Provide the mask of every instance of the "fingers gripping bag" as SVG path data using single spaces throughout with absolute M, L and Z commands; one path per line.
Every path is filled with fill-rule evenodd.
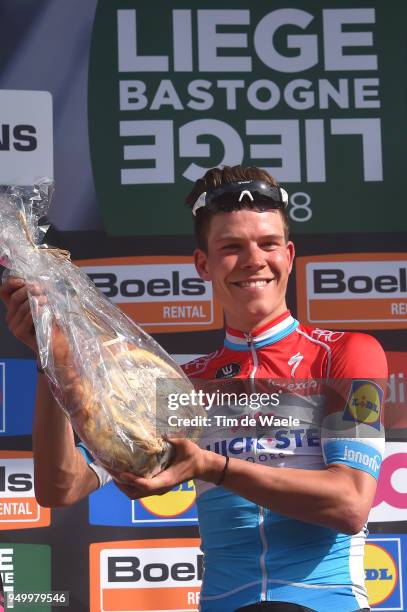
M 161 435 L 166 432 L 168 393 L 190 393 L 193 387 L 180 368 L 150 336 L 143 331 L 97 289 L 84 272 L 72 263 L 68 252 L 41 244 L 48 227 L 40 224 L 40 220 L 47 212 L 53 193 L 51 181 L 43 180 L 31 188 L 6 188 L 0 194 L 0 263 L 26 281 L 42 367 L 50 381 L 54 396 L 69 418 L 75 431 L 98 462 L 109 470 L 128 471 L 150 478 L 163 470 L 171 461 L 173 446 Z M 189 408 L 183 408 L 183 413 L 176 416 L 187 416 Z

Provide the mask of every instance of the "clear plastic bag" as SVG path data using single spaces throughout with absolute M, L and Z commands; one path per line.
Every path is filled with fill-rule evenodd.
M 171 459 L 172 447 L 159 433 L 166 431 L 168 393 L 188 393 L 194 388 L 180 368 L 150 336 L 143 331 L 97 289 L 84 272 L 72 263 L 67 252 L 41 244 L 47 228 L 39 223 L 48 210 L 53 191 L 53 182 L 43 180 L 31 188 L 10 187 L 0 192 L 0 263 L 26 281 L 42 367 L 49 378 L 54 395 L 68 416 L 75 431 L 98 462 L 108 469 L 131 472 L 148 477 L 155 475 L 167 466 Z

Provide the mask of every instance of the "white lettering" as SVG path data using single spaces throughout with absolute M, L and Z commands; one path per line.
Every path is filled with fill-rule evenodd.
M 268 67 L 281 72 L 291 73 L 303 71 L 317 64 L 318 60 L 318 51 L 317 36 L 308 34 L 294 35 L 287 35 L 286 46 L 290 49 L 298 49 L 299 53 L 294 56 L 285 56 L 281 54 L 275 49 L 274 42 L 274 36 L 279 28 L 286 25 L 294 25 L 305 30 L 314 18 L 310 13 L 299 9 L 278 9 L 268 14 L 261 19 L 256 28 L 254 36 L 254 45 L 257 53 L 262 62 Z
M 248 120 L 246 123 L 246 131 L 248 135 L 277 135 L 281 137 L 281 144 L 250 144 L 249 149 L 251 159 L 266 160 L 268 161 L 278 159 L 282 164 L 264 168 L 272 175 L 277 176 L 279 181 L 284 182 L 300 182 L 301 178 L 300 156 L 299 123 L 297 120 Z
M 193 121 L 183 125 L 180 129 L 179 136 L 180 157 L 204 157 L 209 159 L 211 157 L 210 146 L 208 143 L 198 143 L 198 137 L 204 135 L 210 135 L 215 137 L 222 142 L 224 149 L 224 155 L 222 160 L 211 163 L 206 168 L 192 162 L 183 173 L 184 177 L 194 182 L 203 175 L 208 169 L 214 165 L 218 166 L 225 165 L 235 166 L 242 163 L 244 154 L 243 145 L 239 135 L 228 123 L 214 119 L 203 119 Z
M 154 136 L 155 143 L 151 145 L 124 145 L 124 160 L 155 160 L 155 168 L 130 168 L 121 169 L 121 184 L 166 183 L 174 183 L 173 132 L 173 121 L 156 120 L 154 121 L 120 121 L 120 136 L 127 137 Z
M 218 49 L 223 48 L 247 48 L 248 44 L 247 33 L 217 33 L 217 25 L 250 25 L 250 10 L 198 10 L 198 42 L 199 70 L 208 72 L 227 71 L 250 72 L 252 69 L 252 62 L 250 57 L 246 56 L 242 56 L 218 55 Z
M 377 55 L 368 55 L 343 53 L 343 49 L 347 47 L 352 47 L 373 46 L 373 40 L 371 32 L 362 31 L 342 32 L 342 24 L 369 23 L 375 23 L 375 9 L 325 9 L 323 12 L 323 26 L 325 58 L 325 70 L 377 70 Z

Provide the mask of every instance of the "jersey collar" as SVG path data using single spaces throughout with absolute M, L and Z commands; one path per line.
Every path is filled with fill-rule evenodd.
M 300 323 L 292 317 L 290 311 L 286 312 L 265 325 L 254 330 L 250 334 L 228 327 L 226 329 L 226 334 L 224 342 L 225 346 L 231 350 L 244 351 L 248 351 L 252 348 L 259 349 L 273 344 L 284 338 L 293 332 Z

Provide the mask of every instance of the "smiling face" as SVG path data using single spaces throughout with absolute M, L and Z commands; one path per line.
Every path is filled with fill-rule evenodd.
M 284 234 L 284 226 L 281 214 L 276 210 L 261 212 L 246 209 L 237 211 L 215 214 L 211 220 L 208 232 L 208 248 L 206 253 L 198 248 L 194 254 L 197 271 L 204 280 L 212 281 L 215 296 L 223 306 L 227 324 L 234 328 L 248 332 L 270 321 L 284 312 L 286 308 L 285 294 L 289 275 L 291 271 L 294 255 L 294 246 L 292 242 L 286 242 Z

